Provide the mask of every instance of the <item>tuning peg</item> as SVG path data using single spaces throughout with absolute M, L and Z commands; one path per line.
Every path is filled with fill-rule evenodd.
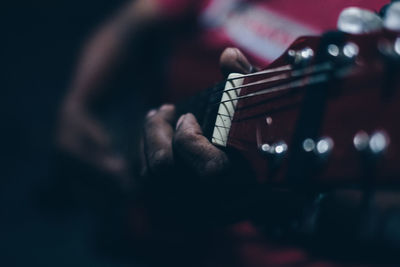
M 355 135 L 353 139 L 353 143 L 357 151 L 370 154 L 372 156 L 378 156 L 385 152 L 388 147 L 390 143 L 390 139 L 388 135 L 385 131 L 381 130 L 375 132 L 371 134 L 373 135 L 369 135 L 364 131 L 360 131 Z
M 338 30 L 348 33 L 353 34 L 360 34 L 373 32 L 382 29 L 383 22 L 381 18 L 376 14 L 372 11 L 356 7 L 350 7 L 344 9 L 340 14 L 338 19 L 337 26 Z
M 391 4 L 385 4 L 380 10 L 378 14 L 379 14 L 381 18 L 384 18 L 390 5 Z
M 383 24 L 385 28 L 394 31 L 400 31 L 400 2 L 394 2 L 388 6 L 385 13 L 384 20 Z

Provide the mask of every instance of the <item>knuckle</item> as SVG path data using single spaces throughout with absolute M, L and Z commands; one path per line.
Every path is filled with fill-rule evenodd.
M 197 136 L 195 132 L 194 132 L 189 128 L 185 128 L 187 129 L 184 129 L 177 131 L 174 137 L 174 139 L 173 141 L 175 146 L 180 147 L 184 146 L 189 143 L 195 141 L 197 138 Z
M 160 149 L 152 153 L 152 154 L 149 159 L 149 166 L 152 170 L 156 172 L 160 172 L 165 170 L 172 166 L 173 162 L 172 152 L 165 150 L 167 149 Z
M 158 125 L 163 122 L 162 118 L 157 114 L 156 114 L 152 116 L 147 118 L 145 121 L 145 128 L 151 128 Z
M 232 47 L 227 47 L 222 53 L 220 57 L 220 62 L 223 63 L 229 62 L 236 59 L 237 57 L 237 49 Z
M 234 47 L 228 47 L 226 48 L 225 48 L 221 55 L 221 58 L 224 57 L 232 55 L 235 55 L 236 52 Z

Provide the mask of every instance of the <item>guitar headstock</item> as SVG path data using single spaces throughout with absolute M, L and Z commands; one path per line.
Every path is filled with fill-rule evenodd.
M 240 91 L 229 89 L 237 94 L 236 99 L 226 100 L 225 104 L 235 103 L 226 146 L 240 150 L 255 172 L 259 182 L 281 185 L 314 185 L 331 186 L 359 184 L 362 180 L 385 184 L 396 182 L 400 177 L 400 126 L 397 122 L 400 114 L 400 40 L 396 32 L 380 31 L 368 34 L 354 35 L 336 32 L 328 33 L 321 37 L 301 37 L 291 45 L 282 56 L 261 72 L 243 77 L 243 85 L 237 85 Z M 236 78 L 228 81 L 240 80 Z

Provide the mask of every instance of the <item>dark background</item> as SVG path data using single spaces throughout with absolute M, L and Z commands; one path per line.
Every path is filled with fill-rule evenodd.
M 2 75 L 0 104 L 1 128 L 0 211 L 0 266 L 124 266 L 116 261 L 103 256 L 94 248 L 93 235 L 93 218 L 84 212 L 55 213 L 43 207 L 42 194 L 46 189 L 52 178 L 51 162 L 54 155 L 52 147 L 57 115 L 61 99 L 65 93 L 80 51 L 84 42 L 97 27 L 102 22 L 112 14 L 125 1 L 88 0 L 84 1 L 70 0 L 56 1 L 9 1 L 2 3 L 1 28 L 1 49 Z

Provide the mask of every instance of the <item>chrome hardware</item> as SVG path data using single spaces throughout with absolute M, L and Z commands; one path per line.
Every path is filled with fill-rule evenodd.
M 272 124 L 273 120 L 271 117 L 267 117 L 266 120 L 267 125 L 271 126 L 270 125 Z
M 359 53 L 359 47 L 355 44 L 351 42 L 349 42 L 343 46 L 342 51 L 341 50 L 336 44 L 329 44 L 327 47 L 327 52 L 331 57 L 336 58 L 340 57 L 344 57 L 348 59 L 352 59 L 356 57 Z
M 327 50 L 328 54 L 334 57 L 335 57 L 339 56 L 340 52 L 339 48 L 338 46 L 334 44 L 330 44 L 329 46 L 328 44 Z
M 343 54 L 347 57 L 351 59 L 355 57 L 359 54 L 359 48 L 356 44 L 349 42 L 351 43 L 347 43 L 343 48 Z
M 329 137 L 324 137 L 317 142 L 314 150 L 316 154 L 322 156 L 329 155 L 332 150 L 333 150 L 334 144 L 333 140 Z
M 357 151 L 361 151 L 359 152 L 366 151 L 368 148 L 370 139 L 368 134 L 364 131 L 360 131 L 354 136 L 353 141 L 353 143 Z
M 301 64 L 308 63 L 314 56 L 314 51 L 309 47 L 307 47 L 303 49 L 298 51 L 293 50 L 289 50 L 287 53 L 288 58 L 291 63 L 297 65 L 297 64 Z
M 393 48 L 395 53 L 399 56 L 400 56 L 400 38 L 397 38 L 394 44 L 394 48 Z
M 304 49 L 300 51 L 301 58 L 304 62 L 304 60 L 309 60 L 314 56 L 314 52 L 311 48 L 308 47 L 304 48 Z
M 371 137 L 369 141 L 369 148 L 371 152 L 375 155 L 380 154 L 386 150 L 389 145 L 390 141 L 390 140 L 386 132 L 382 131 L 377 131 L 371 135 Z
M 337 26 L 338 30 L 348 33 L 353 34 L 360 34 L 374 32 L 379 30 L 382 28 L 383 22 L 381 18 L 376 14 L 372 11 L 356 7 L 348 7 L 343 10 L 340 14 L 338 19 Z
M 395 3 L 390 4 L 386 11 L 383 23 L 383 26 L 387 29 L 394 31 L 400 31 L 400 4 L 399 2 L 395 2 Z
M 288 149 L 288 147 L 286 143 L 282 141 L 275 143 L 272 145 L 266 144 L 262 144 L 260 148 L 260 152 L 265 155 L 270 156 L 275 156 L 278 158 L 282 158 L 286 153 Z
M 353 143 L 356 149 L 360 152 L 368 152 L 372 154 L 373 155 L 378 155 L 382 153 L 386 150 L 390 143 L 390 139 L 388 135 L 385 131 L 382 130 L 374 132 L 370 137 L 365 131 L 360 131 L 355 135 L 353 139 Z
M 272 150 L 271 152 L 271 146 L 268 144 L 262 144 L 260 148 L 261 153 L 266 154 L 271 154 Z
M 288 148 L 287 144 L 285 142 L 281 141 L 276 143 L 273 145 L 274 153 L 277 155 L 282 156 L 287 153 Z
M 315 141 L 309 138 L 305 140 L 304 139 L 302 146 L 304 151 L 306 152 L 310 152 L 314 151 L 314 150 L 316 146 Z
M 334 144 L 333 140 L 329 137 L 325 137 L 323 138 L 322 138 L 317 142 L 310 138 L 305 139 L 302 144 L 302 147 L 305 152 L 310 153 L 308 152 L 313 152 L 317 155 L 321 156 L 328 155 L 332 150 L 334 146 Z

